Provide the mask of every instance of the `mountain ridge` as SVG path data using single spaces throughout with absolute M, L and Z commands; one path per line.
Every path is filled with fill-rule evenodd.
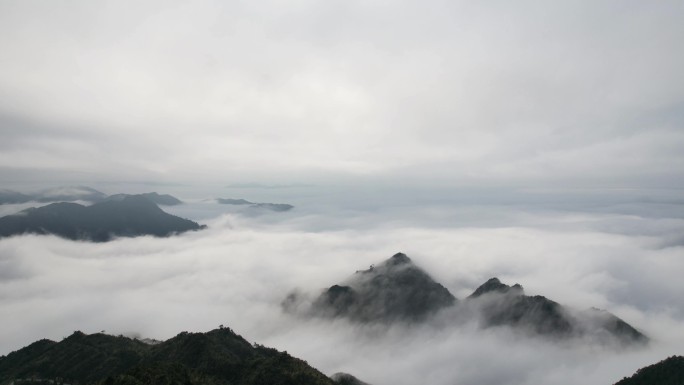
M 365 323 L 423 322 L 440 312 L 448 310 L 452 312 L 448 316 L 473 317 L 478 321 L 481 328 L 506 327 L 522 333 L 553 339 L 590 338 L 598 342 L 623 346 L 636 346 L 648 343 L 648 337 L 618 317 L 607 311 L 594 309 L 579 311 L 571 309 L 541 295 L 527 296 L 521 284 L 507 285 L 494 276 L 475 289 L 471 295 L 459 301 L 446 287 L 435 281 L 405 254 L 397 253 L 388 259 L 365 270 L 358 270 L 344 282 L 332 285 L 314 299 L 305 315 L 328 318 L 346 318 L 354 322 Z M 302 301 L 300 294 L 292 293 L 281 303 L 286 312 L 297 312 Z
M 151 345 L 126 337 L 97 333 L 88 335 L 78 331 L 59 342 L 42 339 L 0 358 L 0 385 L 7 385 L 22 379 L 39 379 L 45 382 L 79 383 L 83 385 L 124 384 L 205 384 L 226 385 L 293 384 L 331 385 L 338 383 L 310 366 L 304 361 L 274 349 L 250 343 L 229 328 L 221 327 L 205 333 L 182 332 L 166 341 Z
M 231 205 L 240 206 L 244 206 L 253 209 L 267 209 L 272 211 L 281 212 L 288 211 L 294 208 L 294 206 L 289 204 L 279 203 L 265 203 L 253 202 L 240 198 L 236 199 L 232 198 L 216 198 L 216 202 L 219 204 Z
M 157 205 L 166 205 L 170 206 L 182 204 L 183 202 L 177 198 L 168 194 L 160 194 L 156 192 L 151 192 L 136 194 L 128 194 L 122 193 L 109 195 L 88 186 L 60 186 L 58 187 L 50 188 L 31 193 L 24 193 L 8 189 L 4 189 L 0 190 L 0 205 L 5 204 L 17 204 L 33 202 L 40 203 L 66 202 L 83 201 L 95 203 L 111 200 L 121 200 L 127 196 L 138 195 L 144 196 Z
M 117 237 L 131 237 L 145 235 L 151 235 L 159 237 L 167 237 L 174 234 L 192 230 L 198 230 L 205 228 L 195 222 L 168 214 L 144 196 L 138 195 L 129 195 L 120 200 L 105 201 L 86 206 L 75 203 L 59 202 L 36 208 L 29 208 L 18 213 L 0 218 L 0 238 L 28 233 L 39 234 L 53 234 L 67 239 L 100 242 L 105 242 Z
M 626 377 L 614 384 L 615 385 L 680 385 L 684 384 L 684 357 L 673 355 L 657 363 L 640 368 L 631 377 Z

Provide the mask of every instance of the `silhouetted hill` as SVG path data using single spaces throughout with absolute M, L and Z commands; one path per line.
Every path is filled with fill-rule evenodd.
M 25 203 L 31 201 L 32 197 L 28 195 L 22 193 L 6 189 L 2 189 L 4 190 L 0 190 L 0 204 L 12 204 Z
M 148 199 L 152 202 L 158 205 L 173 206 L 183 204 L 181 200 L 168 194 L 159 194 L 156 192 L 149 192 L 151 193 L 134 194 L 137 195 L 142 196 Z M 115 194 L 111 195 L 104 199 L 106 201 L 121 201 L 126 197 L 134 195 L 132 194 L 122 194 Z
M 5 357 L 0 357 L 0 384 L 20 383 L 22 379 L 60 380 L 66 383 L 79 383 L 83 385 L 138 384 L 209 384 L 222 385 L 293 384 L 331 385 L 335 382 L 301 360 L 279 351 L 250 343 L 227 328 L 221 328 L 205 333 L 181 333 L 173 338 L 155 345 L 149 345 L 133 339 L 99 334 L 86 335 L 78 331 L 60 342 L 41 340 Z
M 95 202 L 99 202 L 106 198 L 107 195 L 95 189 L 85 186 L 63 186 L 44 190 L 43 190 L 38 193 L 33 195 L 34 200 L 41 202 L 81 201 Z
M 482 327 L 508 327 L 526 333 L 557 339 L 585 337 L 601 343 L 622 345 L 643 344 L 648 342 L 648 338 L 629 324 L 607 311 L 592 309 L 585 311 L 575 311 L 543 296 L 526 296 L 522 285 L 508 286 L 496 278 L 490 279 L 480 286 L 464 301 L 459 302 L 449 291 L 412 262 L 404 253 L 398 253 L 387 260 L 366 270 L 358 271 L 345 282 L 331 286 L 311 302 L 309 310 L 304 305 L 306 300 L 298 293 L 291 293 L 282 303 L 284 310 L 327 317 L 342 317 L 361 322 L 386 322 L 400 321 L 419 322 L 428 318 L 442 309 L 451 308 L 455 316 L 462 318 L 477 317 Z
M 367 383 L 362 381 L 361 381 L 355 377 L 349 374 L 345 373 L 336 373 L 331 376 L 331 377 L 335 382 L 336 384 L 341 385 L 371 385 Z
M 86 206 L 73 203 L 54 203 L 41 207 L 28 209 L 16 214 L 0 218 L 0 237 L 4 237 L 26 233 L 45 234 L 53 234 L 73 240 L 107 241 L 115 237 L 123 236 L 128 237 L 144 235 L 152 235 L 162 237 L 191 230 L 198 230 L 203 227 L 192 221 L 174 216 L 165 212 L 144 196 L 128 196 L 120 201 L 108 201 Z
M 259 208 L 271 210 L 280 212 L 287 211 L 293 208 L 294 206 L 288 204 L 276 203 L 257 203 L 248 201 L 244 199 L 221 198 L 217 198 L 216 201 L 220 204 L 246 206 L 250 208 Z
M 616 383 L 614 385 L 684 385 L 684 357 L 680 356 L 671 356 L 671 357 L 652 365 L 639 369 L 635 374 Z
M 107 196 L 103 193 L 90 187 L 82 186 L 63 186 L 44 190 L 34 193 L 22 193 L 10 190 L 0 190 L 0 204 L 12 204 L 32 202 L 39 202 L 44 203 L 66 201 L 79 201 L 100 202 Z
M 364 322 L 380 321 L 385 322 L 397 320 L 408 321 L 419 321 L 442 309 L 453 305 L 456 299 L 445 287 L 433 280 L 430 276 L 417 266 L 403 253 L 399 253 L 375 266 L 371 266 L 368 270 L 358 271 L 343 284 L 330 286 L 313 304 L 313 311 L 317 314 L 336 317 L 340 316 L 347 317 L 353 320 Z
M 476 289 L 467 299 L 470 305 L 474 304 L 478 308 L 481 321 L 485 327 L 498 326 L 506 326 L 513 327 L 537 334 L 563 338 L 588 335 L 601 339 L 605 342 L 617 342 L 625 344 L 638 343 L 644 343 L 648 341 L 647 337 L 622 320 L 608 312 L 595 309 L 583 312 L 574 312 L 543 296 L 525 296 L 523 287 L 518 284 L 511 286 L 502 283 L 496 278 L 492 278 Z

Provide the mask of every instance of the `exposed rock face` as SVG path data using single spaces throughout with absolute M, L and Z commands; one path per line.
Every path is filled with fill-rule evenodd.
M 367 270 L 358 271 L 343 284 L 333 285 L 322 294 L 313 304 L 313 311 L 317 314 L 336 317 L 340 316 L 362 322 L 420 321 L 442 309 L 453 305 L 456 299 L 445 287 L 433 280 L 430 276 L 417 266 L 403 253 L 399 253 L 382 263 L 371 267 Z
M 84 240 L 100 242 L 108 241 L 115 237 L 130 237 L 144 235 L 150 235 L 164 237 L 191 230 L 198 230 L 204 227 L 195 222 L 166 213 L 144 196 L 125 196 L 121 201 L 107 201 L 88 206 L 84 206 L 74 203 L 54 203 L 43 207 L 27 209 L 17 214 L 0 218 L 0 237 L 4 237 L 26 233 L 45 234 L 52 234 L 74 240 Z

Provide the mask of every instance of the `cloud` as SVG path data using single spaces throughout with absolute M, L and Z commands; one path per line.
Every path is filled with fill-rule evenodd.
M 645 365 L 680 352 L 684 339 L 684 312 L 678 299 L 684 287 L 676 272 L 682 271 L 681 247 L 659 247 L 661 236 L 602 231 L 610 223 L 621 223 L 623 215 L 580 211 L 557 212 L 490 205 L 489 210 L 501 210 L 507 221 L 496 227 L 491 221 L 467 223 L 443 220 L 441 215 L 455 208 L 444 206 L 439 214 L 428 210 L 414 223 L 415 207 L 395 208 L 392 217 L 381 211 L 339 212 L 339 217 L 304 207 L 298 212 L 249 218 L 227 213 L 206 221 L 209 229 L 164 239 L 143 237 L 96 244 L 30 235 L 0 240 L 0 294 L 0 318 L 4 319 L 0 338 L 4 354 L 45 336 L 57 340 L 75 330 L 141 335 L 162 340 L 184 330 L 208 330 L 224 323 L 251 341 L 279 348 L 304 359 L 327 374 L 345 370 L 372 384 L 412 384 L 426 381 L 437 384 L 466 383 L 538 384 L 542 383 L 571 384 L 581 377 L 589 384 L 609 384 Z M 654 339 L 649 349 L 618 352 L 591 342 L 556 344 L 541 339 L 527 338 L 503 329 L 479 330 L 473 323 L 459 324 L 447 313 L 433 323 L 415 327 L 362 327 L 344 322 L 300 318 L 282 313 L 280 303 L 293 288 L 313 294 L 401 250 L 461 299 L 487 279 L 496 275 L 506 283 L 521 283 L 529 295 L 542 295 L 581 310 L 594 306 L 610 310 Z M 672 231 L 682 231 L 681 221 L 661 223 L 659 218 L 630 216 L 637 229 L 657 225 Z M 355 228 L 349 224 L 365 222 L 371 225 Z
M 682 186 L 682 86 L 679 69 L 684 66 L 684 55 L 677 49 L 684 33 L 679 21 L 684 10 L 679 2 L 571 4 L 437 2 L 428 6 L 418 2 L 302 2 L 284 7 L 276 2 L 241 4 L 207 1 L 190 4 L 149 1 L 144 4 L 109 2 L 98 6 L 82 1 L 60 6 L 36 2 L 7 3 L 0 6 L 0 60 L 4 64 L 0 80 L 4 143 L 9 147 L 0 157 L 1 174 L 22 180 L 41 180 L 55 174 L 83 180 L 167 180 L 245 182 L 257 180 L 269 184 L 332 182 L 341 177 L 402 179 L 410 177 L 433 182 L 563 185 Z

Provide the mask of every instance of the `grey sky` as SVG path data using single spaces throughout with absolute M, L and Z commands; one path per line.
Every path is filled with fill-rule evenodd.
M 0 177 L 7 182 L 38 180 L 196 182 L 216 181 L 281 183 L 363 179 L 396 181 L 415 177 L 416 183 L 559 186 L 684 187 L 684 97 L 683 4 L 678 1 L 475 2 L 355 1 L 244 2 L 0 1 Z
M 86 184 L 110 193 L 159 191 L 185 198 L 188 204 L 165 210 L 209 224 L 208 230 L 165 239 L 143 237 L 96 244 L 31 235 L 0 239 L 0 355 L 44 337 L 58 339 L 77 329 L 167 338 L 183 330 L 204 331 L 225 323 L 247 338 L 297 355 L 329 374 L 344 369 L 376 385 L 421 383 L 429 372 L 431 384 L 518 384 L 612 383 L 636 369 L 682 351 L 684 344 L 683 271 L 684 107 L 684 1 L 245 1 L 0 1 L 0 187 L 30 191 L 52 184 Z M 279 303 L 292 288 L 313 293 L 397 252 L 404 251 L 461 299 L 492 275 L 575 308 L 604 307 L 647 333 L 655 342 L 649 349 L 617 353 L 591 344 L 571 347 L 514 337 L 506 331 L 488 332 L 460 328 L 388 330 L 373 338 L 349 324 L 293 319 L 281 312 Z M 295 204 L 291 212 L 247 217 L 202 200 L 217 197 Z M 9 205 L 0 209 L 3 216 L 29 205 Z

